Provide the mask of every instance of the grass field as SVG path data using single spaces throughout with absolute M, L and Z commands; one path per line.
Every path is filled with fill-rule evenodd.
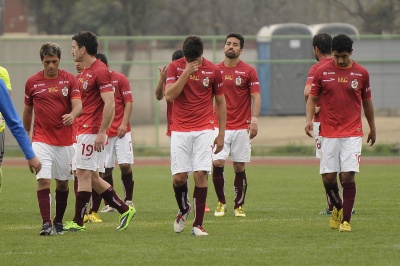
M 232 209 L 233 195 L 231 167 L 226 167 L 228 211 L 224 217 L 214 217 L 212 212 L 206 213 L 203 225 L 210 235 L 206 237 L 195 237 L 190 234 L 191 225 L 180 235 L 173 232 L 173 222 L 177 209 L 173 194 L 169 166 L 134 166 L 135 187 L 134 202 L 138 212 L 128 229 L 121 232 L 116 231 L 118 217 L 117 213 L 100 214 L 104 223 L 86 225 L 87 231 L 48 237 L 39 236 L 41 222 L 36 195 L 36 181 L 25 166 L 4 166 L 5 183 L 0 198 L 0 265 L 7 265 L 398 265 L 400 257 L 399 165 L 362 165 L 360 174 L 356 176 L 358 192 L 355 207 L 356 213 L 351 219 L 352 233 L 341 233 L 328 227 L 329 216 L 317 215 L 325 206 L 324 192 L 318 172 L 318 166 L 272 165 L 250 165 L 246 170 L 249 184 L 245 208 L 247 218 L 234 218 Z M 64 222 L 73 218 L 74 200 L 71 183 L 71 192 Z M 217 202 L 212 183 L 210 186 L 207 202 L 213 212 Z M 121 195 L 122 191 L 117 170 L 114 179 L 116 190 Z M 193 187 L 189 189 L 192 195 Z

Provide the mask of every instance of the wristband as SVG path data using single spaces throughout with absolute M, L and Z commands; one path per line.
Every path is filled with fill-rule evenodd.
M 252 116 L 251 121 L 250 123 L 257 124 L 258 120 L 258 118 L 257 117 L 253 117 Z

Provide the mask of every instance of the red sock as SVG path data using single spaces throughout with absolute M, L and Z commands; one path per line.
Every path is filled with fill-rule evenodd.
M 77 176 L 74 176 L 74 189 L 75 197 L 77 195 L 78 187 L 78 180 Z
M 129 200 L 130 201 L 132 201 L 133 196 L 134 184 L 133 175 L 131 171 L 130 173 L 126 174 L 122 174 L 121 177 L 123 184 L 125 195 L 125 202 Z
M 50 212 L 51 206 L 51 202 L 50 189 L 45 189 L 37 191 L 37 195 L 39 206 L 40 211 L 43 223 L 44 225 L 47 221 L 51 226 L 51 216 Z
M 188 198 L 188 182 L 186 181 L 184 185 L 179 187 L 177 187 L 173 185 L 173 187 L 175 194 L 176 201 L 178 205 L 180 212 L 183 214 L 187 213 L 188 210 L 187 207 L 189 203 Z
M 102 198 L 109 203 L 109 205 L 118 210 L 119 213 L 121 214 L 129 210 L 129 208 L 120 198 L 116 193 L 112 186 L 111 186 L 101 194 Z
M 226 201 L 224 191 L 225 180 L 224 173 L 224 167 L 219 167 L 213 166 L 212 176 L 215 190 L 219 202 L 223 203 L 221 204 L 226 204 Z
M 76 196 L 75 213 L 75 217 L 74 215 L 73 221 L 76 222 L 79 226 L 83 226 L 83 220 L 85 213 L 86 215 L 86 210 L 91 197 L 92 192 L 83 191 L 79 191 Z
M 202 187 L 204 188 L 196 187 L 195 185 L 194 194 L 193 192 L 194 212 L 194 218 L 193 227 L 202 226 L 203 220 L 204 219 L 205 207 L 206 199 L 207 195 L 208 187 Z
M 351 216 L 352 216 L 352 212 L 354 205 L 356 193 L 356 185 L 355 181 L 350 183 L 344 183 L 342 184 L 343 188 L 343 217 L 342 221 L 345 221 L 350 222 Z
M 103 177 L 103 181 L 104 180 L 108 183 L 113 187 L 114 186 L 113 183 L 113 179 L 112 172 L 111 174 L 105 177 Z M 105 200 L 104 199 L 104 204 L 107 205 L 109 205 L 109 203 Z
M 235 209 L 243 205 L 245 201 L 245 199 L 247 188 L 247 180 L 245 171 L 241 172 L 236 172 L 235 175 L 234 185 L 235 191 L 235 196 L 234 203 L 235 201 L 234 209 Z
M 99 209 L 101 204 L 102 198 L 95 190 L 92 190 L 92 194 L 90 204 L 91 202 L 90 211 L 89 209 L 89 214 L 93 213 L 91 212 L 95 212 L 97 213 Z
M 65 212 L 67 205 L 69 190 L 65 191 L 60 191 L 57 189 L 56 188 L 55 195 L 56 213 L 53 223 L 62 223 Z

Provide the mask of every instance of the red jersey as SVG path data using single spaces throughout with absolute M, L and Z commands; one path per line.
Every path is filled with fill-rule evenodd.
M 71 99 L 81 99 L 79 86 L 74 75 L 63 70 L 59 70 L 57 77 L 52 79 L 44 77 L 44 71 L 39 72 L 28 79 L 25 86 L 25 106 L 33 106 L 34 112 L 34 121 L 32 141 L 37 142 L 42 142 L 50 145 L 59 146 L 68 146 L 72 145 L 74 136 L 73 131 L 73 126 L 67 126 L 63 124 L 62 116 L 71 112 L 72 108 Z
M 82 113 L 79 119 L 79 126 L 77 134 L 97 134 L 99 131 L 102 119 L 102 115 L 104 106 L 104 103 L 101 97 L 101 93 L 106 92 L 113 92 L 113 87 L 111 83 L 111 75 L 106 65 L 98 59 L 88 68 L 83 69 L 79 77 L 78 82 L 80 86 L 82 94 L 82 104 L 83 108 Z
M 173 102 L 166 101 L 167 103 L 167 131 L 166 135 L 169 136 L 171 136 L 172 117 L 172 114 Z M 164 87 L 164 93 L 165 91 L 165 85 Z
M 247 129 L 251 121 L 251 94 L 260 94 L 260 87 L 257 74 L 254 68 L 246 63 L 240 60 L 235 67 L 228 67 L 224 65 L 224 61 L 218 64 L 223 80 L 223 84 L 225 95 L 227 114 L 226 129 L 229 130 Z M 215 108 L 215 119 L 217 122 L 217 108 Z
M 314 78 L 314 74 L 315 72 L 318 68 L 331 60 L 332 60 L 332 58 L 326 57 L 324 57 L 316 63 L 312 65 L 308 73 L 306 82 L 306 86 L 309 85 L 311 86 Z M 314 115 L 314 122 L 320 122 L 319 116 L 319 112 Z M 320 106 L 319 99 L 317 102 L 317 106 Z
M 181 93 L 174 101 L 172 109 L 172 121 L 171 130 L 184 132 L 193 131 L 199 131 L 214 128 L 213 109 L 213 95 L 223 95 L 224 91 L 222 85 L 222 79 L 220 71 L 216 65 L 204 58 L 201 66 L 199 66 L 198 71 L 190 75 Z M 167 72 L 166 84 L 175 83 L 182 74 L 186 65 L 185 57 L 170 63 Z
M 319 97 L 321 105 L 320 118 L 321 122 L 320 135 L 324 137 L 337 138 L 359 136 L 363 136 L 361 115 L 362 105 L 362 100 L 366 100 L 371 99 L 371 92 L 368 72 L 364 67 L 353 61 L 352 66 L 348 68 L 341 68 L 336 66 L 332 58 L 329 62 L 316 70 L 312 87 L 310 94 Z
M 118 136 L 118 128 L 121 124 L 123 120 L 125 106 L 127 102 L 133 102 L 132 94 L 129 82 L 127 78 L 124 74 L 117 72 L 111 70 L 111 82 L 113 86 L 114 90 L 115 108 L 115 114 L 114 119 L 108 131 L 108 136 L 113 137 Z M 131 127 L 129 121 L 128 122 L 126 132 L 131 132 Z

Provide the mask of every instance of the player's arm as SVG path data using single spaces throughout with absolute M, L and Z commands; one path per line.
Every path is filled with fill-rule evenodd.
M 315 114 L 315 110 L 316 104 L 318 97 L 313 95 L 310 95 L 308 98 L 306 105 L 306 122 L 305 131 L 308 136 L 313 138 L 313 125 L 312 120 Z
M 224 140 L 226 125 L 226 116 L 227 118 L 226 111 L 226 104 L 225 97 L 222 93 L 222 95 L 216 95 L 215 97 L 215 101 L 217 108 L 218 119 L 219 129 L 219 133 L 217 137 L 215 138 L 214 143 L 213 149 L 215 154 L 219 153 L 223 148 L 224 144 Z
M 102 119 L 99 131 L 94 142 L 95 150 L 99 152 L 103 150 L 105 145 L 107 136 L 106 137 L 107 130 L 111 124 L 113 120 L 115 110 L 114 93 L 111 91 L 101 92 L 101 97 L 104 103 L 102 118 Z
M 118 128 L 118 136 L 119 138 L 123 138 L 125 135 L 127 130 L 127 126 L 129 122 L 133 107 L 133 102 L 130 101 L 125 103 L 123 118 L 121 123 L 119 127 Z
M 75 98 L 71 100 L 71 104 L 72 108 L 71 112 L 62 116 L 64 125 L 72 125 L 75 120 L 82 112 L 82 102 L 80 98 Z
M 179 96 L 183 89 L 190 75 L 198 70 L 198 63 L 197 61 L 193 61 L 191 62 L 186 62 L 185 70 L 183 71 L 181 75 L 175 83 L 167 84 L 166 87 L 165 96 L 167 101 L 173 101 Z
M 367 99 L 362 101 L 363 105 L 364 113 L 366 118 L 369 125 L 370 131 L 368 135 L 367 141 L 370 145 L 371 146 L 375 143 L 376 139 L 376 129 L 374 117 L 374 111 L 373 104 L 371 99 Z
M 163 99 L 164 95 L 164 91 L 163 91 L 167 74 L 167 68 L 165 65 L 163 68 L 159 68 L 159 71 L 160 75 L 159 79 L 155 92 L 156 99 L 159 100 L 159 101 Z
M 306 84 L 304 90 L 304 97 L 306 104 L 311 90 L 311 84 Z
M 249 135 L 250 139 L 252 139 L 257 135 L 258 131 L 258 124 L 257 126 L 261 105 L 261 97 L 259 93 L 253 93 L 251 94 L 252 104 L 252 114 L 251 121 L 248 128 Z
M 23 114 L 23 118 L 22 120 L 24 128 L 28 136 L 30 136 L 31 127 L 32 127 L 33 110 L 33 106 L 29 106 L 25 105 L 24 107 Z

